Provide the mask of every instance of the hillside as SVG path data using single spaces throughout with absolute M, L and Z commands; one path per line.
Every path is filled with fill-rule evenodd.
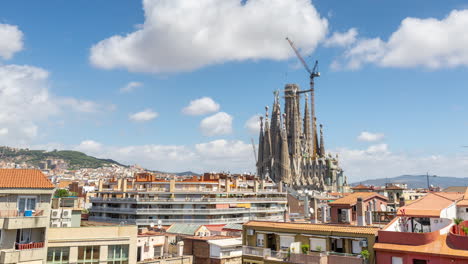
M 55 150 L 49 152 L 42 150 L 17 149 L 6 147 L 0 147 L 0 160 L 8 162 L 23 163 L 23 162 L 34 166 L 39 166 L 40 162 L 45 162 L 49 159 L 54 159 L 63 160 L 67 165 L 68 169 L 95 168 L 112 165 L 113 164 L 123 166 L 125 166 L 113 160 L 109 159 L 101 159 L 90 156 L 78 151 L 62 150 L 59 151 Z
M 350 184 L 355 185 L 361 184 L 379 186 L 383 186 L 387 183 L 407 183 L 409 188 L 427 188 L 427 179 L 426 175 L 404 175 L 396 177 L 376 179 L 361 181 Z M 464 178 L 444 176 L 435 176 L 437 177 L 430 176 L 429 181 L 431 185 L 438 186 L 445 188 L 451 186 L 468 186 L 468 178 Z

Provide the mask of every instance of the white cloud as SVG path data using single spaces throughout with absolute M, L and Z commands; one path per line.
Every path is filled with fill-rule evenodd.
M 355 42 L 358 34 L 358 32 L 356 28 L 352 28 L 347 31 L 342 33 L 343 32 L 334 32 L 332 36 L 327 39 L 324 44 L 327 47 L 340 47 L 347 46 Z
M 146 122 L 156 118 L 157 116 L 158 118 L 158 113 L 153 111 L 152 109 L 144 109 L 146 110 L 132 114 L 129 115 L 129 119 L 136 122 Z
M 232 131 L 232 123 L 233 117 L 228 114 L 224 112 L 220 112 L 205 118 L 200 122 L 200 129 L 203 135 L 208 136 L 214 136 L 230 134 Z
M 0 56 L 4 59 L 9 59 L 17 52 L 23 50 L 23 33 L 19 30 L 17 26 L 5 24 L 0 24 Z
M 466 34 L 466 30 L 468 26 L 468 10 L 453 10 L 448 16 L 442 19 L 428 18 L 424 19 L 408 17 L 402 21 L 397 31 L 393 32 L 387 41 L 384 41 L 380 38 L 374 38 L 370 39 L 364 38 L 356 42 L 347 49 L 344 54 L 339 63 L 340 67 L 344 67 L 350 69 L 357 69 L 366 63 L 372 63 L 382 67 L 401 67 L 405 68 L 414 67 L 423 67 L 432 69 L 458 67 L 459 66 L 468 66 L 468 38 Z M 337 68 L 338 63 L 335 63 L 335 68 Z
M 76 147 L 76 151 L 77 150 L 89 153 L 96 153 L 102 149 L 102 144 L 98 142 L 91 140 L 84 140 Z
M 182 108 L 182 113 L 186 114 L 187 115 L 202 115 L 211 113 L 216 112 L 219 110 L 220 106 L 219 104 L 215 102 L 212 98 L 208 97 L 203 97 L 198 99 L 190 101 L 189 105 L 183 109 Z
M 251 134 L 259 134 L 260 128 L 260 115 L 258 114 L 251 116 L 246 122 L 244 126 Z
M 372 142 L 381 140 L 386 136 L 382 133 L 375 133 L 364 131 L 360 133 L 360 135 L 356 138 L 360 141 L 363 141 Z
M 134 81 L 129 83 L 123 87 L 122 86 L 119 90 L 120 93 L 128 93 L 132 92 L 137 88 L 142 86 L 144 84 L 140 82 L 136 82 Z
M 333 152 L 339 153 L 339 158 L 341 165 L 349 179 L 350 183 L 362 180 L 399 176 L 402 175 L 419 175 L 424 174 L 428 171 L 436 175 L 455 176 L 465 176 L 460 173 L 468 170 L 468 157 L 459 155 L 434 155 L 429 153 L 425 154 L 397 153 L 391 152 L 386 144 L 377 144 L 363 150 L 357 149 L 342 148 Z
M 105 69 L 124 68 L 136 72 L 149 72 L 153 73 L 187 71 L 194 70 L 205 66 L 232 61 L 267 59 L 282 60 L 295 55 L 284 38 L 288 36 L 293 39 L 297 47 L 301 49 L 303 54 L 310 54 L 327 33 L 328 21 L 320 16 L 310 1 L 306 0 L 250 0 L 243 4 L 238 0 L 201 0 L 197 1 L 187 0 L 144 0 L 143 5 L 145 16 L 145 22 L 139 29 L 126 35 L 115 35 L 99 42 L 91 48 L 90 60 L 93 65 Z
M 0 128 L 0 136 L 4 136 L 8 134 L 9 131 L 8 128 Z
M 95 112 L 100 109 L 97 104 L 91 101 L 83 100 L 79 100 L 69 97 L 61 97 L 50 93 L 49 88 L 49 74 L 46 70 L 36 67 L 25 65 L 0 65 L 0 126 L 3 131 L 8 131 L 0 139 L 0 144 L 15 145 L 24 145 L 39 136 L 40 126 L 51 117 L 63 114 L 70 110 L 83 113 Z
M 92 140 L 87 140 L 72 148 L 100 158 L 108 158 L 113 159 L 124 164 L 138 164 L 149 169 L 172 172 L 177 172 L 191 170 L 197 172 L 221 171 L 242 172 L 254 172 L 255 163 L 252 148 L 249 144 L 236 140 L 225 140 L 221 139 L 197 144 L 193 146 L 175 145 L 140 145 L 120 147 L 114 146 L 108 146 Z

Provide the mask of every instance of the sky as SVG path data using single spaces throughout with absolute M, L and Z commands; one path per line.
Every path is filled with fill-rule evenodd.
M 297 83 L 303 88 L 308 87 L 308 76 L 284 37 L 290 37 L 310 65 L 319 60 L 320 77 L 316 79 L 316 113 L 319 123 L 324 124 L 326 151 L 339 155 L 341 165 L 350 182 L 409 174 L 430 174 L 461 177 L 468 177 L 468 142 L 467 71 L 468 61 L 468 3 L 454 0 L 441 1 L 309 0 L 209 0 L 35 1 L 0 1 L 0 145 L 41 149 L 74 149 L 96 156 L 163 171 L 210 171 L 255 172 L 255 161 L 251 140 L 258 141 L 258 118 L 273 101 L 273 92 L 288 83 Z

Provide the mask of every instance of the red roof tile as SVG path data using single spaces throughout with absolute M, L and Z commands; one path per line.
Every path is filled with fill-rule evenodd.
M 54 185 L 50 181 L 40 170 L 34 169 L 0 169 L 0 188 L 16 188 L 39 189 L 53 189 Z

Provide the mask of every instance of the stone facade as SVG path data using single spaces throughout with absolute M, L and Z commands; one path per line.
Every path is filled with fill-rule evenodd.
M 282 182 L 297 189 L 305 189 L 321 191 L 342 191 L 348 183 L 339 164 L 337 155 L 333 157 L 325 152 L 325 148 L 322 125 L 320 125 L 320 135 L 318 134 L 313 99 L 313 89 L 309 90 L 312 94 L 311 109 L 309 110 L 308 94 L 305 95 L 304 117 L 301 119 L 300 94 L 307 92 L 301 90 L 297 84 L 287 84 L 284 91 L 285 105 L 284 113 L 281 115 L 279 92 L 275 92 L 275 97 L 271 114 L 271 122 L 269 118 L 268 106 L 265 118 L 261 117 L 261 126 L 259 138 L 259 146 L 257 166 L 257 174 L 263 178 L 270 178 L 277 183 Z

